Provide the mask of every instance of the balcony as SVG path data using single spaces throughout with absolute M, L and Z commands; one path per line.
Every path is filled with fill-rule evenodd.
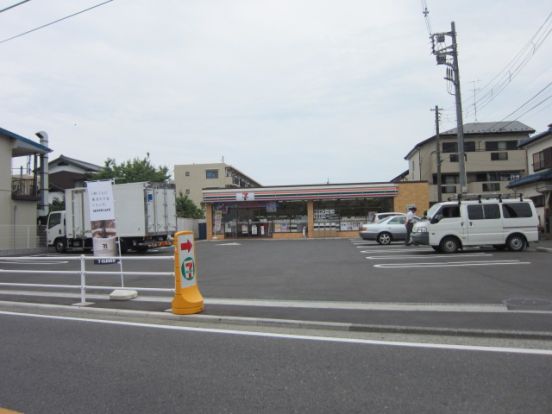
M 38 201 L 38 195 L 37 182 L 35 178 L 26 176 L 12 176 L 12 200 L 23 201 Z

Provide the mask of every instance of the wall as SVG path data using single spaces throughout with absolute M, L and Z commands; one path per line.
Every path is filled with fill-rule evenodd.
M 409 206 L 413 205 L 417 207 L 417 215 L 421 216 L 425 210 L 429 209 L 429 184 L 426 182 L 402 182 L 397 184 L 399 190 L 398 194 L 393 201 L 393 210 L 397 212 L 406 212 Z

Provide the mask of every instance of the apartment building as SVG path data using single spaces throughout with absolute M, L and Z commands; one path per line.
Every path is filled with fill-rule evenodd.
M 37 223 L 38 215 L 37 205 L 39 198 L 40 177 L 38 175 L 38 168 L 41 157 L 49 153 L 51 149 L 28 138 L 23 137 L 0 127 L 0 252 L 15 251 L 22 249 L 32 249 L 40 247 L 40 241 Z M 33 166 L 31 171 L 24 171 L 23 168 L 12 170 L 12 160 L 21 157 L 31 157 Z
M 191 199 L 197 206 L 201 206 L 203 199 L 202 189 L 225 188 L 241 188 L 262 187 L 259 183 L 234 167 L 223 162 L 219 163 L 197 164 L 174 165 L 174 178 L 177 194 L 181 193 Z
M 532 199 L 539 215 L 541 227 L 545 234 L 550 238 L 552 231 L 552 124 L 550 124 L 547 130 L 535 135 L 520 143 L 519 148 L 527 151 L 527 175 L 513 181 L 508 185 L 512 190 Z
M 525 149 L 517 147 L 519 143 L 528 139 L 535 130 L 519 121 L 506 122 L 481 122 L 464 124 L 464 146 L 467 192 L 479 194 L 492 193 L 504 193 L 511 192 L 508 187 L 509 182 L 527 174 L 527 155 Z M 430 185 L 430 191 L 429 198 L 431 203 L 438 202 L 438 162 L 441 168 L 441 185 L 442 199 L 446 199 L 454 194 L 461 192 L 459 181 L 459 170 L 457 136 L 457 131 L 456 128 L 440 133 L 439 141 L 435 135 L 419 143 L 404 157 L 410 164 L 406 181 L 427 181 Z M 440 159 L 436 156 L 440 152 Z

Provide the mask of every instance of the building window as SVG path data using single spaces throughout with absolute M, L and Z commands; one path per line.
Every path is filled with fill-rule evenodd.
M 491 155 L 491 160 L 494 161 L 503 161 L 508 160 L 508 153 L 506 152 L 492 152 Z
M 454 154 L 450 154 L 449 157 L 450 162 L 458 162 L 458 154 L 456 153 L 452 153 Z
M 457 142 L 443 142 L 442 147 L 442 152 L 445 153 L 453 153 L 458 152 L 458 149 Z M 476 148 L 475 141 L 468 141 L 464 142 L 464 152 L 475 152 Z
M 513 140 L 509 140 L 507 141 L 489 141 L 485 142 L 485 150 L 488 151 L 497 151 L 512 150 L 516 150 L 517 148 L 517 141 Z
M 478 182 L 501 181 L 511 181 L 520 178 L 520 171 L 501 171 L 499 172 L 477 173 L 475 175 L 475 181 Z
M 538 171 L 547 168 L 552 168 L 552 146 L 537 153 L 533 153 L 533 167 L 534 171 Z
M 458 150 L 457 143 L 455 142 L 443 142 L 442 145 L 442 152 L 445 153 L 456 153 Z
M 190 189 L 186 189 L 185 192 L 186 195 L 189 195 L 190 193 Z
M 206 170 L 206 179 L 218 179 L 219 175 L 219 173 L 218 169 L 209 169 L 211 170 Z
M 190 176 L 190 172 L 188 171 L 186 171 L 185 174 L 185 176 Z
M 441 186 L 441 189 L 442 193 L 455 194 L 456 192 L 456 186 L 454 185 L 448 185 L 444 186 Z
M 500 183 L 483 183 L 482 186 L 482 190 L 485 192 L 499 192 L 500 190 Z
M 531 197 L 531 199 L 536 207 L 544 207 L 545 205 L 545 199 L 544 195 L 540 195 L 540 196 Z

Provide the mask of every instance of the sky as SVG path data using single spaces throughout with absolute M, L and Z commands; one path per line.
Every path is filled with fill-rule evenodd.
M 43 130 L 49 133 L 50 160 L 62 155 L 100 165 L 109 157 L 120 163 L 149 153 L 152 164 L 173 169 L 175 165 L 224 161 L 264 185 L 373 182 L 388 181 L 409 168 L 404 156 L 419 142 L 435 134 L 434 106 L 443 108 L 441 132 L 455 127 L 454 97 L 448 93 L 444 66 L 435 65 L 427 25 L 433 33 L 450 31 L 452 20 L 456 25 L 464 122 L 475 122 L 474 91 L 478 122 L 491 122 L 517 119 L 541 133 L 552 123 L 552 35 L 551 2 L 543 0 L 512 1 L 432 0 L 184 0 L 115 0 L 90 11 L 13 40 L 1 41 L 97 4 L 102 0 L 34 0 L 0 13 L 0 127 L 38 141 L 34 133 Z M 1 10 L 21 0 L 0 0 Z M 421 12 L 425 2 L 430 13 L 428 22 Z

